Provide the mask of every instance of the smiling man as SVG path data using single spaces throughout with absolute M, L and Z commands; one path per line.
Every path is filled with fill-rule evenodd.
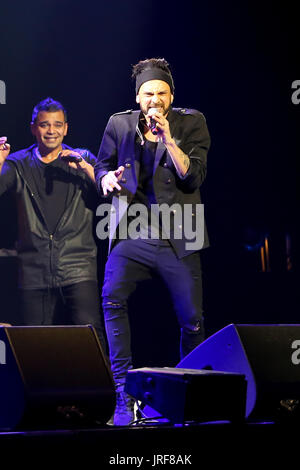
M 151 278 L 154 271 L 159 275 L 171 294 L 181 331 L 180 354 L 182 358 L 194 349 L 204 338 L 201 269 L 199 250 L 208 244 L 207 237 L 203 234 L 203 243 L 189 243 L 193 234 L 197 237 L 201 231 L 205 234 L 204 219 L 199 218 L 201 202 L 199 189 L 206 176 L 206 158 L 211 141 L 203 114 L 195 110 L 172 107 L 174 96 L 174 85 L 168 62 L 155 58 L 141 61 L 132 68 L 136 86 L 136 100 L 141 110 L 117 113 L 109 119 L 101 144 L 95 169 L 97 188 L 105 196 L 112 194 L 112 222 L 110 226 L 110 243 L 103 288 L 103 309 L 111 362 L 117 393 L 117 404 L 114 416 L 114 425 L 129 425 L 134 418 L 133 401 L 124 390 L 127 372 L 132 367 L 131 340 L 127 306 L 128 298 L 134 291 L 138 282 Z M 133 221 L 132 215 L 137 207 L 144 217 L 139 217 L 139 229 L 134 232 L 127 230 L 128 236 L 124 238 L 124 223 L 129 229 Z
M 99 290 L 97 280 L 97 247 L 93 232 L 93 220 L 97 197 L 94 174 L 95 157 L 87 149 L 74 149 L 62 143 L 68 131 L 67 113 L 61 103 L 48 98 L 35 105 L 32 115 L 31 131 L 36 140 L 36 144 L 10 155 L 10 147 L 5 137 L 0 138 L 0 195 L 6 191 L 15 191 L 18 210 L 18 238 L 17 245 L 19 260 L 19 289 L 21 304 L 22 323 L 26 325 L 92 324 L 95 328 L 103 347 L 105 346 L 100 310 Z

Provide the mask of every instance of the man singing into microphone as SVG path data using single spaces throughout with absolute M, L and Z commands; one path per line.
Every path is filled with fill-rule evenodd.
M 105 349 L 104 333 L 101 319 L 99 291 L 97 280 L 97 247 L 93 233 L 93 219 L 97 202 L 97 194 L 93 167 L 97 159 L 87 150 L 70 148 L 62 142 L 68 131 L 67 113 L 61 103 L 48 97 L 33 108 L 31 131 L 36 140 L 36 144 L 10 155 L 10 146 L 4 137 L 0 138 L 0 195 L 9 190 L 15 192 L 18 211 L 18 235 L 17 248 L 19 260 L 19 289 L 21 305 L 22 325 L 32 325 L 92 324 L 96 330 L 103 348 Z
M 203 218 L 201 229 L 205 235 L 201 244 L 189 244 L 190 237 L 184 225 L 192 224 L 201 203 L 199 188 L 206 177 L 206 160 L 210 139 L 204 115 L 195 110 L 172 107 L 174 96 L 174 85 L 168 62 L 163 59 L 147 59 L 133 66 L 133 76 L 136 86 L 136 101 L 140 107 L 140 111 L 127 111 L 115 114 L 109 119 L 99 151 L 95 172 L 97 188 L 104 196 L 113 194 L 112 205 L 115 223 L 110 224 L 110 239 L 109 254 L 105 269 L 105 278 L 103 288 L 103 308 L 111 362 L 117 393 L 117 404 L 114 416 L 114 425 L 128 425 L 134 419 L 133 400 L 124 391 L 127 371 L 133 367 L 132 362 L 127 304 L 130 294 L 135 290 L 137 282 L 150 278 L 153 271 L 157 272 L 170 291 L 181 330 L 180 354 L 182 358 L 194 349 L 204 338 L 202 307 L 202 287 L 199 249 L 208 245 Z M 140 218 L 139 235 L 124 237 L 124 220 L 130 225 L 132 210 L 137 203 L 147 208 L 149 217 Z M 192 207 L 189 217 L 185 217 L 184 212 Z M 126 218 L 124 214 L 124 201 L 128 209 Z M 165 215 L 170 215 L 167 222 Z M 151 216 L 157 214 L 156 219 Z

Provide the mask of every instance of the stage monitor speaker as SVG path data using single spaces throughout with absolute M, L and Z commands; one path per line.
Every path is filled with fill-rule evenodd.
M 245 417 L 246 391 L 246 383 L 244 375 L 224 372 L 171 368 L 144 368 L 129 370 L 126 379 L 125 391 L 146 405 L 143 413 L 149 418 L 161 416 L 176 424 L 192 421 L 197 422 L 228 420 L 234 422 L 241 422 Z
M 180 368 L 206 369 L 239 373 L 244 375 L 247 382 L 246 418 L 251 421 L 270 421 L 294 418 L 299 419 L 300 407 L 300 324 L 270 324 L 266 325 L 230 324 L 207 339 L 197 347 L 176 366 Z
M 82 428 L 106 423 L 113 413 L 115 402 L 115 393 L 112 376 L 99 342 L 96 332 L 92 326 L 0 326 L 0 429 L 5 430 L 47 429 L 58 428 Z

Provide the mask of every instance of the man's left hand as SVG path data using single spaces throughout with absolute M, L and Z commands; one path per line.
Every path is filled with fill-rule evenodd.
M 162 113 L 156 112 L 150 116 L 156 121 L 157 134 L 160 139 L 162 143 L 164 143 L 172 160 L 178 174 L 181 178 L 185 176 L 189 168 L 190 164 L 190 159 L 177 145 L 170 133 L 169 123 L 165 116 Z
M 161 141 L 165 144 L 167 144 L 171 142 L 172 138 L 170 132 L 169 122 L 163 114 L 159 112 L 155 112 L 151 117 L 152 118 L 156 121 L 156 126 L 158 133 L 157 135 L 159 136 Z
M 81 170 L 85 173 L 94 181 L 95 181 L 94 173 L 94 169 L 93 166 L 86 161 L 79 152 L 74 151 L 69 149 L 63 149 L 59 154 L 59 158 L 63 160 L 63 157 L 72 156 L 79 157 L 82 159 L 81 160 L 77 162 L 67 161 L 68 166 L 72 168 L 77 170 Z

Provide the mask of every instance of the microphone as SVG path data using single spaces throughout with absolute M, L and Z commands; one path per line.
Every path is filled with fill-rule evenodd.
M 66 162 L 73 162 L 78 163 L 82 161 L 82 157 L 80 156 L 74 155 L 60 156 L 60 154 L 58 155 L 60 159 Z
M 156 126 L 156 121 L 151 116 L 157 112 L 159 110 L 156 108 L 150 108 L 147 116 L 150 118 L 149 127 L 153 135 L 157 135 L 158 134 L 158 130 Z

